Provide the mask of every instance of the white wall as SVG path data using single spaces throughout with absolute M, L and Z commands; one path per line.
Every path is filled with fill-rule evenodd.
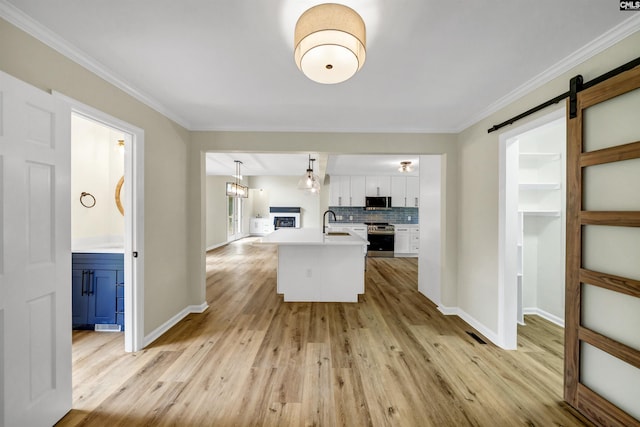
M 78 245 L 85 247 L 92 244 L 123 243 L 124 227 L 124 217 L 119 211 L 115 202 L 115 190 L 118 182 L 124 173 L 124 154 L 117 146 L 118 139 L 124 139 L 124 135 L 120 132 L 88 119 L 74 114 L 72 118 L 71 161 L 71 211 L 72 249 Z M 95 198 L 95 206 L 86 209 L 80 202 L 81 192 L 91 193 Z M 86 205 L 94 201 L 89 196 L 82 198 Z
M 254 202 L 254 206 L 250 216 L 255 217 L 258 213 L 263 217 L 269 217 L 269 207 L 301 207 L 301 228 L 315 228 L 322 227 L 322 218 L 319 214 L 320 198 L 306 193 L 296 188 L 300 177 L 292 176 L 255 176 L 251 178 L 252 194 L 259 196 L 258 203 Z M 263 190 L 261 195 L 259 194 L 261 189 Z

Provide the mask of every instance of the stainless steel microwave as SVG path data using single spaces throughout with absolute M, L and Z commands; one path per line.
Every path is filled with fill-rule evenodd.
M 366 209 L 371 210 L 376 210 L 391 209 L 391 197 L 365 197 L 365 205 Z

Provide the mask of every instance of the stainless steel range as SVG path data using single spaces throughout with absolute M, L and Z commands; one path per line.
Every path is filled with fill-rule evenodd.
M 394 257 L 395 229 L 393 225 L 381 222 L 364 222 L 367 226 L 368 230 L 367 234 L 369 243 L 367 255 L 371 257 Z

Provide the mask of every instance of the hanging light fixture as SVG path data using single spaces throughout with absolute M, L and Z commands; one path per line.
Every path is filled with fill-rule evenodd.
M 240 172 L 240 166 L 242 162 L 238 160 L 234 160 L 235 164 L 235 182 L 226 182 L 226 195 L 239 198 L 248 198 L 248 187 L 241 184 L 239 181 L 242 180 L 242 176 Z
M 339 83 L 348 79 L 361 69 L 365 61 L 366 51 L 366 30 L 364 22 L 358 13 L 346 6 L 340 4 L 328 3 L 314 6 L 303 13 L 297 21 L 294 34 L 295 61 L 299 69 L 310 79 L 319 83 L 328 84 Z
M 401 165 L 398 170 L 399 171 L 405 173 L 411 172 L 413 170 L 411 166 L 412 161 L 403 161 L 399 164 Z
M 318 194 L 321 187 L 318 175 L 314 174 L 313 167 L 313 163 L 316 160 L 311 158 L 311 155 L 309 155 L 309 160 L 308 167 L 305 173 L 298 182 L 298 188 L 312 194 Z

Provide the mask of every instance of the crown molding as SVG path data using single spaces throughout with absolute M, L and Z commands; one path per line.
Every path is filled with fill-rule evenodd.
M 634 33 L 640 30 L 640 13 L 637 13 L 603 34 L 573 53 L 536 76 L 511 92 L 488 106 L 482 111 L 456 129 L 457 134 L 461 132 L 521 98 L 556 78 L 608 48 L 614 45 Z
M 189 122 L 173 112 L 152 97 L 135 88 L 124 79 L 90 56 L 50 30 L 5 0 L 0 0 L 0 17 L 76 63 L 85 68 L 154 110 L 189 130 L 190 126 Z

